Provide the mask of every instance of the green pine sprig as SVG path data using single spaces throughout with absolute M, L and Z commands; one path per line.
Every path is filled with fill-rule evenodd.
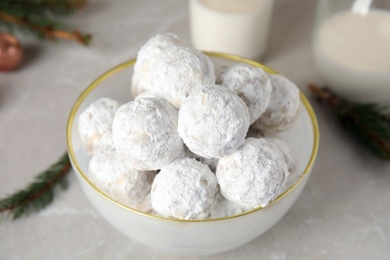
M 65 153 L 60 159 L 46 170 L 36 176 L 33 182 L 28 185 L 25 189 L 18 191 L 11 195 L 5 198 L 0 200 L 0 219 L 11 216 L 10 217 L 14 219 L 17 219 L 24 215 L 26 216 L 33 212 L 38 212 L 52 202 L 54 194 L 55 187 L 60 186 L 64 191 L 68 185 L 66 178 L 65 178 L 70 169 L 70 161 L 67 153 Z
M 387 109 L 374 104 L 365 104 L 350 102 L 337 96 L 327 88 L 320 88 L 310 83 L 309 88 L 319 99 L 326 101 L 335 112 L 343 127 L 360 142 L 360 144 L 379 158 L 390 162 L 390 114 L 386 114 Z
M 10 33 L 14 33 L 19 30 L 23 33 L 29 33 L 41 39 L 56 39 L 58 38 L 72 40 L 85 45 L 89 44 L 91 39 L 91 35 L 86 33 L 81 33 L 78 31 L 71 31 L 67 30 L 59 19 L 59 17 L 69 16 L 86 4 L 86 0 L 0 0 L 0 29 L 5 30 Z

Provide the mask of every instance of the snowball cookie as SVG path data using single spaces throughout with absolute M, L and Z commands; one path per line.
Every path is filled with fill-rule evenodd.
M 301 173 L 297 171 L 298 163 L 298 159 L 296 155 L 290 146 L 284 141 L 280 139 L 272 138 L 267 138 L 269 137 L 265 138 L 270 141 L 274 142 L 281 151 L 288 167 L 289 174 L 286 185 L 287 188 L 294 184 L 298 181 L 301 176 Z
M 243 99 L 243 100 L 248 107 L 251 125 L 266 109 L 269 103 L 272 89 L 271 82 L 267 73 L 263 69 L 243 63 L 240 63 L 235 65 L 221 67 L 216 74 L 216 83 L 227 87 L 236 94 Z
M 146 92 L 143 92 L 135 97 L 135 100 L 142 98 L 158 98 L 158 97 L 149 91 L 144 91 Z
M 242 206 L 250 208 L 255 208 L 259 206 L 265 207 L 283 191 L 287 178 L 289 174 L 287 166 L 282 153 L 278 147 L 273 143 L 263 138 L 258 139 L 254 138 L 247 138 L 244 143 L 237 151 L 230 155 L 220 158 L 217 167 L 216 175 L 221 191 L 222 196 Z
M 290 175 L 295 171 L 297 164 L 297 159 L 292 149 L 284 140 L 276 138 L 272 138 L 266 137 L 265 139 L 268 141 L 272 142 L 279 148 L 282 153 L 286 163 L 288 167 L 288 172 L 289 170 Z
M 156 177 L 152 185 L 151 194 L 152 206 L 157 212 L 163 216 L 189 220 L 202 219 L 206 219 L 209 215 L 210 208 L 217 202 L 219 195 L 218 183 L 214 173 L 205 165 L 191 158 L 180 158 L 167 166 L 163 167 Z
M 115 200 L 128 206 L 131 206 L 140 201 L 145 197 L 150 190 L 155 173 L 153 172 L 138 171 L 130 167 L 122 160 L 117 155 L 114 146 L 106 146 L 106 147 L 99 149 L 93 156 L 90 161 L 88 169 L 88 178 L 99 189 Z
M 160 97 L 161 97 L 169 101 L 174 107 L 179 108 L 184 100 L 191 94 L 200 90 L 204 86 L 212 84 L 215 84 L 215 80 L 214 67 L 212 62 L 206 55 L 199 51 L 189 47 L 173 46 L 162 53 L 158 62 L 156 62 L 151 73 L 151 84 L 148 90 Z
M 179 110 L 178 130 L 180 135 L 184 142 L 192 152 L 206 158 L 218 158 L 229 154 L 233 152 L 243 143 L 249 127 L 249 116 L 248 109 L 242 99 L 225 87 L 214 85 L 203 88 L 198 92 L 191 95 L 185 100 Z
M 134 209 L 148 214 L 155 215 L 155 216 L 159 215 L 153 208 L 151 202 L 151 194 L 149 191 L 148 194 L 139 202 L 134 206 Z
M 183 156 L 195 159 L 200 162 L 206 165 L 210 168 L 211 171 L 215 173 L 216 168 L 218 161 L 218 159 L 216 158 L 205 158 L 196 154 L 189 150 L 189 149 L 185 144 L 184 146 L 184 151 Z
M 102 98 L 92 103 L 82 112 L 78 118 L 77 124 L 77 128 L 80 140 L 80 142 L 82 147 L 88 155 L 91 155 L 100 148 L 111 143 L 112 141 L 112 133 L 111 128 L 115 112 L 123 104 L 119 102 L 109 98 Z
M 112 128 L 113 143 L 118 153 L 124 160 L 128 160 L 135 169 L 142 170 L 156 170 L 170 163 L 180 155 L 183 151 L 183 143 L 177 131 L 177 110 L 166 101 L 162 99 L 152 98 L 141 98 L 125 104 L 119 108 L 114 117 Z
M 215 206 L 211 208 L 210 213 L 210 218 L 220 218 L 232 216 L 236 215 L 241 214 L 249 210 L 236 203 L 226 199 L 222 196 L 221 195 Z
M 273 75 L 270 75 L 272 88 L 271 97 L 270 102 L 265 112 L 254 122 L 253 126 L 257 129 L 265 132 L 280 131 L 284 131 L 288 129 L 295 120 L 298 114 L 300 105 L 299 89 L 295 84 L 284 76 L 282 75 L 277 74 Z
M 152 68 L 154 63 L 158 60 L 160 54 L 164 52 L 166 49 L 176 45 L 182 45 L 180 38 L 176 35 L 171 33 L 167 33 L 163 34 L 158 34 L 147 41 L 140 49 L 137 54 L 137 59 L 134 65 L 134 71 L 132 79 L 132 93 L 133 97 L 137 96 L 148 88 L 150 84 L 150 72 Z

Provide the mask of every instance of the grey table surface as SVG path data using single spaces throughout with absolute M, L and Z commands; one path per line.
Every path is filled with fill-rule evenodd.
M 155 251 L 125 237 L 105 222 L 86 199 L 72 171 L 68 178 L 70 185 L 66 192 L 58 192 L 53 203 L 41 212 L 13 222 L 4 220 L 0 225 L 0 259 L 214 259 L 390 259 L 390 165 L 378 160 L 367 153 L 344 132 L 327 109 L 317 102 L 307 90 L 307 82 L 321 83 L 313 64 L 310 44 L 315 5 L 314 0 L 276 0 L 268 50 L 260 61 L 294 80 L 310 100 L 317 114 L 321 135 L 318 155 L 312 176 L 298 200 L 282 220 L 261 237 L 235 250 L 211 256 L 186 258 Z M 79 93 L 96 77 L 111 67 L 136 56 L 137 50 L 150 37 L 160 32 L 173 32 L 189 43 L 188 2 L 181 0 L 117 0 L 113 1 L 91 0 L 84 10 L 67 20 L 68 25 L 90 32 L 95 36 L 92 46 L 84 47 L 71 42 L 43 43 L 25 38 L 23 42 L 26 56 L 22 67 L 14 72 L 0 74 L 0 198 L 25 186 L 37 174 L 59 158 L 66 150 L 65 129 L 69 111 Z

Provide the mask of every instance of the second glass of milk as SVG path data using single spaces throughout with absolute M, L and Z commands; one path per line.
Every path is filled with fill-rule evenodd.
M 265 50 L 267 42 L 273 6 L 273 0 L 189 0 L 190 29 L 191 33 L 192 43 L 195 48 L 206 51 L 215 51 L 233 54 L 252 59 L 259 59 Z
M 318 0 L 316 18 L 313 35 L 313 51 L 315 63 L 319 73 L 329 88 L 342 97 L 359 102 L 373 102 L 388 105 L 390 104 L 390 0 Z

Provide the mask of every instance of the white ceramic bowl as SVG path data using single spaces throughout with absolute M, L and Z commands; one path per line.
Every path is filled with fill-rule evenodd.
M 130 60 L 108 71 L 91 83 L 81 94 L 76 101 L 70 113 L 67 128 L 67 143 L 70 159 L 75 173 L 85 193 L 92 204 L 105 219 L 113 226 L 128 237 L 155 248 L 177 254 L 190 255 L 201 255 L 212 254 L 233 249 L 249 242 L 261 235 L 277 223 L 295 202 L 305 185 L 311 173 L 317 152 L 319 141 L 319 132 L 315 114 L 305 96 L 301 92 L 301 107 L 299 116 L 295 124 L 287 131 L 281 134 L 281 138 L 285 140 L 295 151 L 299 159 L 298 172 L 302 174 L 298 181 L 282 194 L 266 208 L 258 208 L 235 216 L 198 221 L 189 221 L 160 217 L 144 213 L 125 206 L 107 196 L 88 180 L 87 173 L 89 158 L 81 148 L 76 128 L 76 120 L 82 111 L 92 102 L 101 97 L 110 97 L 127 103 L 131 99 L 130 84 L 135 60 Z M 216 68 L 226 65 L 242 62 L 263 68 L 270 73 L 275 73 L 274 71 L 253 61 L 230 55 L 214 53 L 206 53 L 212 60 Z

